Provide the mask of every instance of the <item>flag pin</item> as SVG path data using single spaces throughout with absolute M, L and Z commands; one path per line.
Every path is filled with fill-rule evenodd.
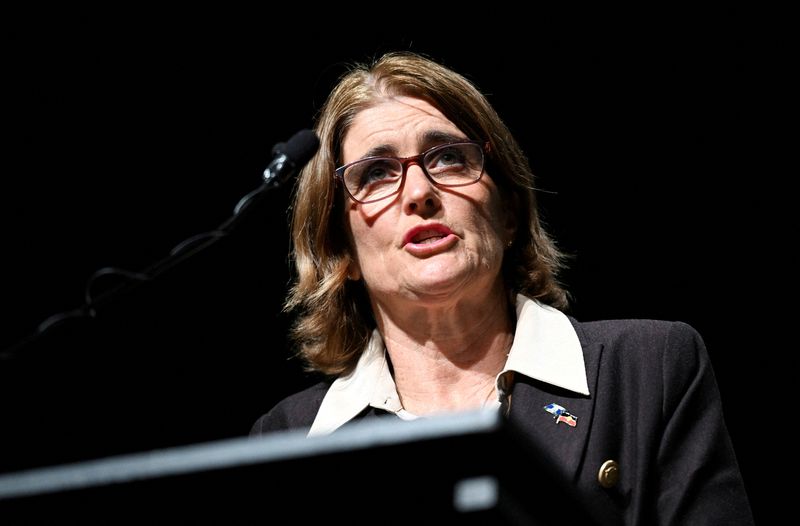
M 575 427 L 577 423 L 577 417 L 571 414 L 563 407 L 555 403 L 551 403 L 543 407 L 546 411 L 552 414 L 557 424 L 563 422 L 571 427 Z

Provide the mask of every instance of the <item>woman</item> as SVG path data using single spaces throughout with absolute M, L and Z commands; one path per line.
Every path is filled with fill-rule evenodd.
M 408 53 L 392 53 L 370 66 L 357 66 L 339 82 L 324 105 L 316 127 L 321 143 L 320 151 L 301 174 L 294 202 L 293 232 L 297 277 L 286 306 L 300 312 L 293 334 L 310 369 L 330 375 L 331 379 L 285 399 L 255 423 L 252 433 L 307 427 L 310 436 L 329 433 L 355 419 L 388 414 L 408 419 L 449 411 L 496 407 L 553 455 L 551 461 L 591 499 L 611 502 L 628 524 L 701 523 L 706 516 L 732 524 L 751 524 L 750 510 L 724 423 L 715 380 L 700 336 L 686 324 L 651 321 L 580 322 L 562 313 L 568 302 L 557 277 L 564 258 L 539 223 L 530 168 L 518 144 L 482 94 L 462 76 L 428 59 Z M 620 477 L 598 485 L 598 470 L 608 469 L 610 458 Z

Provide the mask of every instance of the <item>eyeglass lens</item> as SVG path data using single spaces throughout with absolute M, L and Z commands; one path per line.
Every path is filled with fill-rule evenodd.
M 357 201 L 370 201 L 389 196 L 399 190 L 405 171 L 410 164 L 421 161 L 422 168 L 433 181 L 442 186 L 454 186 L 470 184 L 478 180 L 482 174 L 484 158 L 481 146 L 475 143 L 457 143 L 439 146 L 431 149 L 421 155 L 405 159 L 389 158 L 367 158 L 352 164 L 344 171 L 343 178 L 348 191 Z

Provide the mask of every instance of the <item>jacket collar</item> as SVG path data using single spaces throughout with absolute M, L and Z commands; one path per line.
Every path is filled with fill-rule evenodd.
M 566 315 L 559 311 L 522 295 L 518 295 L 516 307 L 517 322 L 514 340 L 504 369 L 498 376 L 498 388 L 509 370 L 583 395 L 589 395 L 583 352 L 577 333 Z M 373 332 L 366 348 L 352 372 L 335 380 L 326 394 L 309 432 L 309 436 L 326 434 L 335 430 L 354 418 L 369 406 L 390 412 L 398 412 L 402 407 L 389 367 L 384 344 L 380 334 L 376 328 Z

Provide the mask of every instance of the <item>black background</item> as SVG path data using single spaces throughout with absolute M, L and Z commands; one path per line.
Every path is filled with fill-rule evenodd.
M 210 12 L 169 14 L 30 13 L 9 18 L 11 41 L 4 58 L 4 144 L 2 188 L 3 262 L 0 284 L 4 309 L 0 346 L 7 349 L 49 315 L 80 306 L 88 276 L 105 265 L 141 271 L 185 238 L 212 229 L 228 217 L 239 198 L 257 186 L 273 144 L 308 126 L 345 64 L 402 48 L 426 53 L 470 78 L 484 91 L 519 140 L 537 174 L 544 217 L 561 246 L 576 257 L 564 279 L 574 298 L 572 314 L 583 320 L 634 317 L 688 321 L 703 334 L 720 384 L 726 417 L 756 515 L 765 504 L 757 445 L 751 435 L 764 402 L 752 393 L 769 382 L 768 369 L 782 365 L 768 312 L 780 280 L 770 273 L 776 247 L 767 241 L 778 169 L 771 164 L 785 142 L 764 123 L 782 113 L 784 35 L 743 12 L 697 13 L 562 13 L 530 18 L 508 11 L 498 23 L 474 17 L 468 23 L 430 14 L 365 24 L 347 18 L 309 24 L 304 19 Z M 291 355 L 285 336 L 290 319 L 280 311 L 290 278 L 287 187 L 273 192 L 237 234 L 102 310 L 95 321 L 70 323 L 0 364 L 2 404 L 2 471 L 245 435 L 253 421 L 281 398 L 313 382 Z M 111 279 L 97 282 L 98 291 L 115 284 Z

